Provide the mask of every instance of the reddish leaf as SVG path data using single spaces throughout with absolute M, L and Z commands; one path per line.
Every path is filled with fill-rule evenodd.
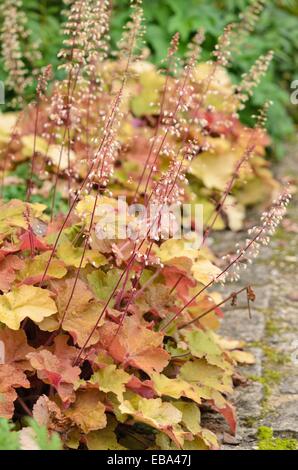
M 32 366 L 37 372 L 37 376 L 43 381 L 53 386 L 56 390 L 64 403 L 68 403 L 74 400 L 74 384 L 78 381 L 80 373 L 80 368 L 72 366 L 68 356 L 63 355 L 59 358 L 48 350 L 43 350 L 28 354 L 27 356 Z
M 127 367 L 129 365 L 143 370 L 149 374 L 155 371 L 160 372 L 168 364 L 170 356 L 162 347 L 163 338 L 163 334 L 151 331 L 147 328 L 134 316 L 127 317 L 120 328 L 117 324 L 110 322 L 106 322 L 100 329 L 100 340 L 105 349 L 109 352 L 114 359 Z
M 16 271 L 21 270 L 24 266 L 24 261 L 17 256 L 12 254 L 10 254 L 0 261 L 0 289 L 4 292 L 8 291 L 11 287 L 16 278 Z
M 46 251 L 52 248 L 41 240 L 33 233 L 32 232 L 31 236 L 29 231 L 27 231 L 22 235 L 20 236 L 21 244 L 20 242 L 19 249 L 21 251 L 30 250 L 31 248 L 31 242 L 33 250 L 44 251 Z
M 152 381 L 148 380 L 142 381 L 134 375 L 132 375 L 129 382 L 126 385 L 126 387 L 143 397 L 148 399 L 153 398 L 157 395 L 156 394 L 154 390 Z
M 10 254 L 15 253 L 19 251 L 19 247 L 15 245 L 12 245 L 6 244 L 2 246 L 0 250 L 0 260 L 4 260 L 3 259 Z
M 188 298 L 188 293 L 189 289 L 196 286 L 196 281 L 187 276 L 186 273 L 173 266 L 167 266 L 161 271 L 165 279 L 166 285 L 171 288 L 175 287 L 175 292 L 183 301 L 187 302 Z
M 232 434 L 234 435 L 236 434 L 237 426 L 237 419 L 235 407 L 230 403 L 226 401 L 226 406 L 223 408 L 218 408 L 213 402 L 211 406 L 214 410 L 218 412 L 224 417 L 230 428 Z
M 218 307 L 217 306 L 214 310 L 214 312 L 219 316 L 217 317 L 224 318 L 224 313 L 222 309 Z

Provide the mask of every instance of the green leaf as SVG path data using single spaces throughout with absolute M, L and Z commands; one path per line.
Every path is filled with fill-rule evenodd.
M 220 347 L 216 343 L 212 335 L 211 331 L 196 330 L 186 333 L 185 336 L 188 344 L 192 355 L 196 357 L 201 358 L 205 357 L 207 361 L 212 363 L 212 359 L 216 358 L 222 354 Z
M 117 282 L 122 272 L 116 268 L 114 268 L 106 272 L 99 270 L 95 270 L 90 274 L 87 277 L 88 282 L 91 289 L 94 294 L 98 299 L 103 300 L 107 300 L 114 289 Z M 120 282 L 119 288 L 121 288 L 121 284 Z
M 40 450 L 62 450 L 62 443 L 60 438 L 57 433 L 51 433 L 51 436 L 45 426 L 40 426 L 35 420 L 31 419 L 29 421 L 30 426 L 34 433 L 34 439 L 37 445 Z
M 19 450 L 20 448 L 19 437 L 18 433 L 14 429 L 14 425 L 8 420 L 4 418 L 0 418 L 0 450 Z

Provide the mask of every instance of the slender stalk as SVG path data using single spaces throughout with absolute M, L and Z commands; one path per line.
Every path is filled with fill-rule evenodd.
M 255 145 L 251 145 L 249 144 L 246 149 L 241 159 L 237 163 L 234 171 L 220 202 L 216 205 L 214 216 L 211 215 L 209 219 L 212 218 L 211 223 L 207 222 L 207 226 L 204 232 L 202 241 L 201 246 L 205 245 L 206 240 L 208 237 L 216 222 L 224 207 L 225 202 L 233 187 L 236 180 L 239 176 L 239 171 L 242 166 L 250 157 L 255 149 Z
M 166 79 L 165 84 L 163 90 L 159 114 L 157 123 L 151 145 L 145 162 L 144 167 L 137 186 L 134 196 L 133 200 L 136 201 L 144 176 L 148 165 L 150 161 L 153 150 L 155 146 L 163 116 L 165 102 L 167 91 L 169 79 L 169 75 L 171 68 L 173 60 L 174 54 L 170 50 L 168 54 L 169 58 L 168 64 L 166 72 Z
M 216 305 L 214 305 L 193 319 L 189 321 L 178 327 L 178 331 L 198 321 L 216 309 L 220 307 L 226 303 L 230 300 L 233 299 L 243 292 L 243 291 L 247 291 L 247 287 L 245 287 L 240 289 L 236 292 L 231 293 L 231 294 Z
M 20 396 L 18 396 L 17 401 L 18 401 L 25 412 L 25 413 L 31 417 L 33 417 L 32 411 L 29 408 L 24 401 Z
M 230 268 L 240 260 L 248 250 L 251 246 L 260 236 L 264 232 L 265 228 L 263 226 L 259 231 L 250 241 L 240 254 L 227 265 L 221 273 L 220 273 L 206 285 L 202 288 L 183 306 L 166 324 L 162 326 L 161 331 L 164 331 L 185 309 L 189 306 L 207 289 L 212 286 L 215 282 L 219 281 L 221 277 L 223 277 L 226 272 L 230 270 Z
M 33 148 L 31 160 L 31 167 L 30 176 L 27 182 L 27 188 L 26 201 L 29 202 L 31 197 L 32 192 L 32 188 L 34 172 L 34 166 L 36 155 L 36 151 L 37 133 L 38 121 L 39 117 L 40 105 L 39 98 L 38 98 L 36 106 L 36 111 L 34 129 L 34 135 Z

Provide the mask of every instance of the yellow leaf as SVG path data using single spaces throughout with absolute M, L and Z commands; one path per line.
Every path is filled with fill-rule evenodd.
M 44 318 L 52 315 L 57 312 L 56 304 L 50 296 L 50 292 L 42 288 L 31 286 L 23 285 L 0 297 L 0 321 L 5 324 L 10 328 L 14 330 L 18 330 L 22 321 L 27 317 L 37 323 L 41 322 Z
M 39 328 L 45 331 L 53 331 L 57 330 L 63 318 L 62 328 L 72 336 L 74 343 L 83 346 L 98 319 L 99 314 L 102 310 L 103 306 L 100 302 L 94 300 L 92 293 L 87 287 L 85 283 L 79 279 L 76 282 L 76 288 L 69 304 L 69 300 L 72 294 L 75 278 L 67 278 L 60 281 L 52 281 L 49 286 L 55 295 L 58 310 L 58 314 L 45 319 L 39 324 Z M 99 341 L 99 333 L 97 328 L 93 333 L 92 337 L 89 342 L 91 346 Z M 97 327 L 99 327 L 105 322 L 104 315 Z M 67 311 L 65 310 L 68 304 Z
M 199 387 L 195 384 L 191 384 L 179 378 L 170 379 L 163 374 L 153 373 L 151 376 L 154 386 L 155 390 L 159 396 L 163 396 L 163 395 L 171 397 L 175 399 L 179 399 L 183 396 L 188 398 L 194 401 L 199 404 L 201 403 L 201 396 Z
M 5 135 L 10 135 L 14 128 L 16 124 L 18 115 L 17 114 L 17 113 L 10 112 L 8 113 L 0 113 L 0 133 L 7 134 Z
M 214 356 L 219 356 L 223 353 L 220 348 L 215 341 L 212 335 L 211 331 L 194 330 L 196 331 L 187 332 L 185 335 L 186 340 L 189 345 L 190 350 L 193 356 L 200 358 L 206 357 L 207 361 L 210 362 Z
M 94 196 L 88 195 L 83 198 L 77 205 L 75 210 L 77 215 L 81 218 L 87 223 L 90 222 L 91 216 L 94 210 L 95 198 Z M 100 196 L 97 201 L 95 212 L 94 222 L 96 222 L 102 218 L 106 216 L 110 208 L 118 209 L 118 202 L 116 199 L 110 198 L 104 196 Z
M 217 67 L 215 71 L 212 68 L 212 64 L 206 62 L 202 62 L 195 67 L 193 73 L 194 83 L 195 89 L 200 93 L 205 92 L 204 88 L 207 78 L 208 80 L 208 92 L 206 95 L 205 105 L 212 105 L 219 111 L 223 111 L 226 113 L 233 113 L 238 109 L 239 103 L 239 99 L 233 91 L 233 87 L 229 75 L 224 67 Z
M 93 271 L 87 275 L 87 279 L 90 287 L 95 296 L 99 299 L 104 301 L 108 299 L 114 289 L 117 282 L 121 275 L 121 271 L 117 268 L 113 268 L 105 272 L 99 269 Z M 121 281 L 118 288 L 120 289 L 124 282 L 125 281 Z
M 240 204 L 247 205 L 251 206 L 271 200 L 277 185 L 276 181 L 272 177 L 270 174 L 271 180 L 259 177 L 256 177 L 247 181 L 247 183 L 237 190 L 237 199 Z
M 55 166 L 59 167 L 59 169 L 63 171 L 64 170 L 68 168 L 69 164 L 70 162 L 70 164 L 74 161 L 76 156 L 74 152 L 66 147 L 61 148 L 63 147 L 60 145 L 50 145 L 47 152 L 47 155 L 51 160 Z
M 190 202 L 192 209 L 192 213 L 194 213 L 196 205 L 200 205 L 203 206 L 203 211 L 202 215 L 203 221 L 203 225 L 207 227 L 210 221 L 215 221 L 212 227 L 213 231 L 218 231 L 224 229 L 226 225 L 223 220 L 220 214 L 217 216 L 216 221 L 214 216 L 215 212 L 215 203 L 210 201 L 210 194 L 205 194 L 204 190 L 204 195 L 200 193 L 200 186 L 199 188 L 196 180 L 191 181 L 187 191 Z
M 217 148 L 214 153 L 204 152 L 202 153 L 192 161 L 191 166 L 189 171 L 200 180 L 204 183 L 205 187 L 211 189 L 215 188 L 224 191 L 229 180 L 234 170 L 238 157 L 231 152 L 230 143 L 226 141 L 227 148 L 221 150 L 222 155 L 219 155 Z M 222 144 L 224 139 L 218 139 L 218 143 Z M 215 142 L 211 143 L 215 145 Z
M 200 410 L 198 406 L 194 403 L 183 401 L 179 401 L 175 402 L 175 407 L 177 407 L 182 413 L 182 422 L 192 434 L 196 434 L 201 430 L 200 421 Z
M 161 398 L 153 399 L 148 399 L 136 396 L 130 400 L 125 400 L 120 404 L 119 408 L 122 413 L 132 415 L 135 419 L 137 421 L 143 422 L 157 429 L 160 429 L 172 426 L 179 423 L 182 418 L 182 414 L 173 404 L 166 402 L 162 402 Z
M 183 445 L 185 437 L 189 435 L 189 433 L 184 431 L 178 423 L 180 423 L 182 419 L 182 412 L 171 403 L 169 402 L 163 402 L 160 398 L 154 399 L 147 399 L 131 393 L 126 393 L 125 396 L 126 399 L 120 404 L 119 409 L 122 414 L 133 416 L 134 420 L 144 423 L 167 434 L 175 443 L 180 449 Z
M 109 365 L 94 373 L 90 380 L 90 382 L 94 384 L 98 384 L 100 390 L 106 393 L 111 392 L 115 393 L 119 401 L 123 401 L 123 394 L 125 391 L 125 385 L 130 379 L 130 375 L 124 371 L 116 367 L 116 365 Z
M 34 134 L 29 134 L 31 135 L 26 135 L 22 137 L 21 142 L 23 146 L 22 153 L 24 157 L 32 157 L 35 148 L 35 152 L 38 152 L 44 155 L 46 154 L 48 146 L 48 144 L 46 140 L 38 136 L 35 137 Z
M 182 366 L 180 370 L 180 377 L 188 382 L 193 383 L 224 393 L 232 393 L 232 383 L 231 374 L 216 366 L 210 364 L 204 359 L 196 359 L 193 361 L 189 361 Z
M 133 113 L 137 116 L 150 115 L 154 114 L 158 114 L 160 110 L 159 99 L 159 95 L 164 83 L 165 78 L 157 73 L 156 70 L 147 70 L 146 72 L 141 74 L 139 78 L 139 84 L 141 88 L 138 94 L 133 97 L 131 101 L 131 106 Z
M 234 231 L 238 231 L 242 228 L 245 215 L 245 209 L 243 205 L 239 204 L 233 196 L 228 195 L 225 202 L 224 207 L 224 211 L 228 217 L 228 221 L 230 229 Z
M 200 437 L 195 436 L 192 440 L 185 440 L 183 446 L 183 450 L 209 450 L 209 445 L 205 444 L 204 440 Z M 156 436 L 156 443 L 161 450 L 179 450 L 179 448 L 175 444 L 170 441 L 169 437 L 164 434 L 161 433 Z
M 100 393 L 96 390 L 77 391 L 77 397 L 75 402 L 70 408 L 65 411 L 65 415 L 71 419 L 84 433 L 88 433 L 95 430 L 102 429 L 106 427 L 107 421 L 104 404 L 100 400 Z
M 90 432 L 86 437 L 87 446 L 89 450 L 125 450 L 125 447 L 124 447 L 118 443 L 117 438 L 114 431 L 117 425 L 117 421 L 109 417 L 107 427 L 104 429 Z
M 210 261 L 207 259 L 201 256 L 200 255 L 193 265 L 191 269 L 191 271 L 195 279 L 199 282 L 205 285 L 206 285 L 211 281 L 219 274 L 220 274 L 221 270 Z
M 45 205 L 37 203 L 33 204 L 25 203 L 19 200 L 12 200 L 7 203 L 0 203 L 0 233 L 7 235 L 10 233 L 12 233 L 14 228 L 21 228 L 28 229 L 28 218 L 41 217 L 46 207 Z
M 32 259 L 27 259 L 25 262 L 25 267 L 19 272 L 18 276 L 18 280 L 22 281 L 27 280 L 27 281 L 31 280 L 36 282 L 31 282 L 34 283 L 39 282 L 40 278 L 45 271 L 51 252 L 49 251 L 36 256 Z M 67 270 L 61 261 L 54 259 L 52 259 L 47 271 L 47 277 L 50 277 L 59 279 L 63 277 L 67 274 Z
M 207 446 L 208 444 L 208 447 L 214 449 L 218 449 L 219 447 L 218 441 L 217 440 L 217 436 L 211 431 L 207 429 L 202 429 L 202 430 L 199 434 L 200 437 Z
M 158 252 L 158 256 L 160 257 L 161 261 L 165 263 L 174 259 L 182 257 L 188 258 L 193 261 L 195 260 L 198 254 L 197 250 L 194 249 L 187 246 L 187 243 L 183 240 L 170 239 L 162 243 Z
M 183 240 L 170 239 L 161 244 L 159 249 L 156 250 L 156 254 L 160 259 L 162 263 L 167 265 L 174 266 L 178 268 L 187 272 L 191 270 L 192 265 L 194 261 L 198 255 L 198 251 L 192 248 L 188 247 L 188 243 Z
M 241 349 L 245 346 L 245 342 L 244 341 L 228 338 L 217 335 L 215 335 L 216 337 L 217 344 L 224 350 L 231 351 L 237 349 Z
M 230 352 L 230 356 L 237 362 L 243 364 L 255 364 L 255 358 L 252 353 L 245 351 L 235 350 Z
M 91 332 L 93 332 L 92 336 L 89 340 L 89 344 L 90 346 L 98 342 L 99 338 L 100 340 L 99 328 L 105 321 L 104 315 L 98 324 L 98 328 L 94 331 L 93 330 L 95 324 L 97 323 L 99 315 L 101 314 L 103 307 L 101 303 L 94 301 L 89 304 L 85 306 L 83 310 L 76 309 L 68 311 L 63 322 L 62 327 L 64 330 L 69 332 L 73 339 L 75 343 L 81 347 L 90 336 Z
M 72 266 L 76 268 L 80 267 L 85 268 L 88 263 L 90 263 L 97 267 L 106 264 L 107 261 L 104 255 L 95 250 L 86 250 L 85 252 L 83 261 L 81 262 L 84 251 L 84 247 L 74 247 L 69 240 L 66 239 L 58 246 L 57 253 L 58 258 L 62 260 L 67 266 Z

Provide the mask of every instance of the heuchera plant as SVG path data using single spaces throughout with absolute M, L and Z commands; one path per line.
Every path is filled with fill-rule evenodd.
M 19 195 L 11 186 L 12 181 L 20 184 L 19 194 L 25 193 L 25 184 L 22 178 L 31 176 L 27 163 L 35 149 L 35 162 L 33 200 L 45 202 L 51 208 L 58 206 L 61 195 L 68 200 L 70 190 L 75 191 L 81 178 L 85 178 L 88 170 L 85 159 L 96 151 L 104 130 L 103 121 L 115 103 L 117 120 L 112 130 L 119 149 L 113 148 L 115 166 L 113 175 L 109 174 L 109 185 L 115 196 L 123 194 L 129 199 L 138 193 L 138 200 L 143 189 L 152 187 L 161 170 L 167 167 L 171 158 L 181 153 L 187 142 L 196 143 L 196 148 L 187 150 L 192 153 L 192 161 L 187 170 L 187 177 L 190 183 L 185 190 L 184 198 L 190 205 L 203 204 L 206 225 L 235 172 L 235 177 L 226 197 L 222 210 L 213 226 L 215 230 L 223 228 L 227 225 L 234 231 L 242 228 L 245 215 L 245 207 L 270 202 L 278 190 L 278 185 L 271 175 L 265 156 L 265 147 L 270 143 L 265 131 L 258 124 L 256 129 L 244 127 L 239 120 L 238 114 L 265 72 L 272 57 L 272 52 L 262 56 L 245 76 L 239 85 L 232 85 L 225 68 L 227 58 L 219 58 L 215 63 L 199 63 L 200 45 L 204 38 L 201 30 L 193 39 L 183 66 L 175 56 L 178 46 L 178 35 L 173 41 L 161 69 L 143 60 L 147 53 L 132 54 L 129 61 L 129 69 L 123 78 L 127 62 L 123 49 L 117 61 L 107 60 L 108 11 L 103 15 L 95 9 L 86 33 L 83 29 L 74 40 L 73 35 L 59 55 L 73 62 L 60 65 L 62 69 L 71 69 L 71 80 L 74 85 L 68 98 L 68 80 L 53 83 L 51 97 L 39 99 L 37 124 L 35 117 L 36 111 L 34 106 L 25 110 L 22 114 L 8 113 L 1 118 L 1 144 L 4 155 L 2 165 L 5 170 L 14 169 L 13 176 L 4 180 L 3 195 L 6 200 Z M 75 18 L 67 23 L 66 34 L 74 34 L 77 21 L 82 23 L 92 13 L 85 4 L 81 20 Z M 76 64 L 71 54 L 72 40 L 79 61 L 92 60 L 92 64 Z M 71 120 L 68 139 L 63 123 L 67 118 Z M 59 182 L 62 175 L 70 180 L 68 186 Z M 45 87 L 51 71 L 47 68 L 44 72 Z M 20 64 L 19 76 L 25 75 L 24 64 Z M 70 117 L 66 111 L 68 99 L 71 103 Z M 254 19 L 250 10 L 245 17 Z M 121 86 L 121 98 L 115 100 Z M 9 80 L 8 86 L 13 87 L 14 80 Z M 239 28 L 247 28 L 245 21 Z M 240 40 L 233 34 L 233 41 Z M 12 68 L 10 75 L 17 72 Z M 152 168 L 146 173 L 149 164 Z M 20 168 L 15 175 L 16 166 Z M 80 71 L 77 75 L 77 65 Z
M 25 199 L 2 202 L 0 210 L 0 322 L 1 360 L 0 371 L 0 417 L 21 422 L 29 414 L 39 425 L 59 434 L 65 448 L 112 449 L 215 449 L 219 447 L 217 436 L 201 425 L 200 412 L 202 405 L 224 415 L 232 434 L 236 431 L 235 409 L 228 399 L 233 390 L 233 375 L 236 362 L 252 362 L 251 355 L 242 351 L 243 343 L 222 338 L 216 333 L 224 304 L 244 292 L 249 302 L 255 298 L 249 285 L 222 298 L 216 291 L 216 283 L 238 278 L 240 269 L 245 268 L 268 241 L 284 213 L 289 199 L 288 191 L 284 190 L 263 214 L 260 225 L 252 228 L 246 241 L 217 265 L 207 246 L 207 238 L 236 196 L 229 194 L 239 183 L 239 176 L 277 187 L 261 160 L 266 138 L 263 128 L 265 111 L 260 113 L 254 130 L 243 129 L 237 118 L 237 112 L 267 66 L 269 58 L 261 58 L 236 91 L 230 84 L 222 93 L 217 82 L 229 60 L 232 43 L 239 42 L 255 21 L 257 7 L 250 7 L 237 27 L 232 25 L 225 30 L 214 53 L 214 62 L 199 67 L 197 63 L 202 36 L 198 33 L 183 64 L 174 57 L 179 44 L 179 35 L 173 36 L 162 72 L 140 60 L 142 31 L 142 9 L 139 1 L 133 2 L 131 20 L 124 32 L 114 62 L 107 60 L 109 1 L 77 0 L 71 3 L 65 28 L 65 43 L 60 55 L 65 77 L 47 89 L 52 74 L 48 66 L 38 79 L 36 102 L 19 114 L 3 153 L 3 189 L 7 171 L 16 160 L 30 157 L 30 169 Z M 211 194 L 197 189 L 199 179 L 216 199 L 200 238 L 190 227 L 186 238 L 165 238 L 161 208 Z M 44 204 L 31 202 L 37 187 L 35 178 L 45 171 L 50 172 L 41 176 L 52 190 L 50 210 Z M 153 221 L 130 211 L 130 202 L 157 207 Z M 60 189 L 68 196 L 67 215 L 55 214 L 55 200 Z M 221 158 L 224 166 L 224 178 L 217 167 Z M 119 211 L 118 195 L 127 196 Z M 219 145 L 232 149 L 218 155 Z M 187 184 L 187 172 L 192 184 Z

